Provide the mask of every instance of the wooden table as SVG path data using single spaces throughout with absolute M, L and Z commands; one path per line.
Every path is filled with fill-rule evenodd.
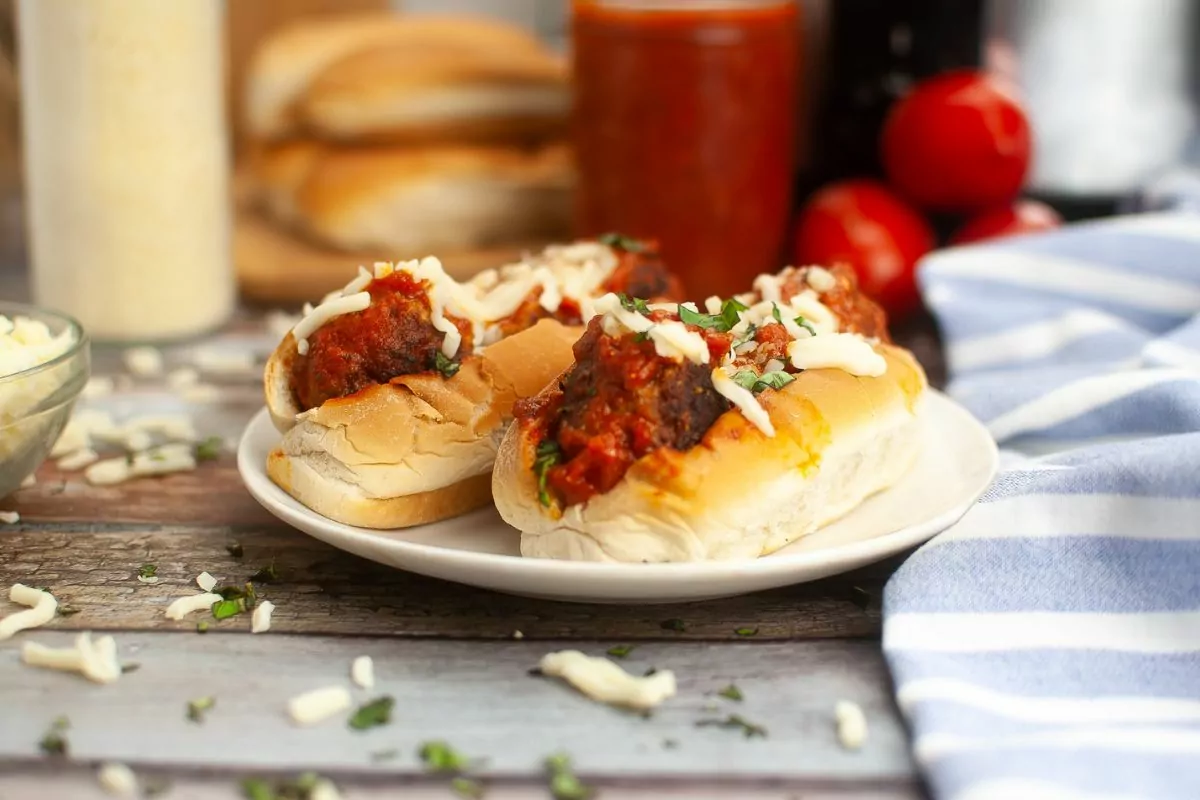
M 108 760 L 126 763 L 146 779 L 170 781 L 172 798 L 233 798 L 248 775 L 287 778 L 312 769 L 335 780 L 346 798 L 453 798 L 449 778 L 427 775 L 416 752 L 421 742 L 441 738 L 469 756 L 486 759 L 475 772 L 493 799 L 550 797 L 542 765 L 549 754 L 568 752 L 579 775 L 604 798 L 902 798 L 922 796 L 879 646 L 881 589 L 898 559 L 837 578 L 728 600 L 673 606 L 633 607 L 555 603 L 513 597 L 402 573 L 350 556 L 288 528 L 263 511 L 241 486 L 231 450 L 193 472 L 99 488 L 48 463 L 38 473 L 37 484 L 0 503 L 21 513 L 20 524 L 0 526 L 0 586 L 18 582 L 47 587 L 76 613 L 0 644 L 0 799 L 101 797 L 94 767 Z M 679 694 L 647 718 L 592 703 L 563 685 L 526 674 L 550 650 L 570 647 L 598 655 L 617 643 L 635 645 L 624 664 L 632 671 L 669 667 L 679 676 Z M 206 569 L 223 582 L 240 581 L 273 562 L 280 580 L 261 589 L 277 606 L 271 631 L 251 636 L 246 616 L 215 623 L 201 636 L 195 620 L 169 622 L 163 612 L 170 599 L 197 591 L 193 579 Z M 379 683 L 373 691 L 356 691 L 356 702 L 388 693 L 397 700 L 392 724 L 363 733 L 337 719 L 310 729 L 294 728 L 285 715 L 285 701 L 302 691 L 347 681 L 350 661 L 361 653 L 373 656 Z M 140 667 L 110 686 L 19 664 L 18 650 L 26 638 L 63 647 L 81 630 L 114 632 L 123 661 Z M 231 447 L 261 400 L 255 381 L 224 378 L 220 401 L 191 407 L 201 432 L 224 436 Z M 842 698 L 860 703 L 870 721 L 869 739 L 861 751 L 843 750 L 835 734 L 833 707 Z M 144 381 L 106 401 L 131 414 L 174 402 L 164 390 Z M 259 313 L 246 311 L 215 339 L 267 352 Z M 940 358 L 935 335 L 923 322 L 902 335 L 941 382 Z M 39 752 L 39 739 L 58 715 L 69 716 L 69 758 L 50 758 Z M 739 731 L 695 725 L 733 712 L 768 729 L 766 738 L 745 738 Z M 185 718 L 187 700 L 211 694 L 217 703 L 202 725 Z M 119 351 L 96 346 L 94 375 L 120 373 Z M 0 297 L 20 296 L 24 289 L 19 274 L 0 272 Z M 143 585 L 134 577 L 143 562 L 157 564 L 158 585 Z M 745 700 L 733 702 L 714 693 L 734 682 Z M 170 362 L 186 357 L 186 345 L 167 349 Z M 758 629 L 754 637 L 736 636 L 737 628 Z

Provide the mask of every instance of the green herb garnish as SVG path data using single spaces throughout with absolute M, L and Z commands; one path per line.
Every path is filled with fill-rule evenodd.
M 757 327 L 754 323 L 750 323 L 748 326 L 746 331 L 731 344 L 734 349 L 753 340 L 757 332 Z
M 245 610 L 244 601 L 236 600 L 223 600 L 215 602 L 212 606 L 212 614 L 215 619 L 220 620 L 228 619 L 241 613 Z
M 735 684 L 730 684 L 717 692 L 718 695 L 727 699 L 741 702 L 744 698 L 742 691 Z
M 438 740 L 421 743 L 418 754 L 428 771 L 440 773 L 455 773 L 463 771 L 469 768 L 471 762 L 466 757 L 456 751 L 445 741 Z
M 781 324 L 783 321 L 780 309 L 776 303 L 772 303 L 772 315 L 775 320 Z
M 478 800 L 485 796 L 485 789 L 482 783 L 476 780 L 462 777 L 456 777 L 451 782 L 451 788 L 458 796 L 467 800 Z
M 152 578 L 156 577 L 157 569 L 156 565 L 149 563 L 144 563 L 139 569 L 137 574 L 139 578 Z
M 723 720 L 715 719 L 707 719 L 698 721 L 695 727 L 716 727 L 732 729 L 741 729 L 746 738 L 752 738 L 756 736 L 764 738 L 767 736 L 767 729 L 763 726 L 751 723 L 739 715 L 730 715 Z
M 121 670 L 122 674 L 126 674 L 138 671 L 141 667 L 141 664 L 137 662 L 129 662 L 121 665 Z
M 801 315 L 796 317 L 794 321 L 799 327 L 803 328 L 809 332 L 811 336 L 817 336 L 817 332 L 810 322 L 808 322 L 804 316 Z
M 64 715 L 53 720 L 49 729 L 39 742 L 39 749 L 48 756 L 64 756 L 68 753 L 69 747 L 64 733 L 69 727 L 69 720 Z
M 596 240 L 601 244 L 628 252 L 635 253 L 645 252 L 646 247 L 641 242 L 631 237 L 615 232 L 599 235 Z
M 208 696 L 192 699 L 187 702 L 187 719 L 193 722 L 202 723 L 207 712 L 212 709 L 215 704 L 215 697 Z
M 79 613 L 79 609 L 69 606 L 59 605 L 57 608 L 57 613 L 59 616 L 68 617 Z
M 295 780 L 277 783 L 273 786 L 265 780 L 254 778 L 247 779 L 242 782 L 242 788 L 243 796 L 249 800 L 311 800 L 318 786 L 328 782 L 315 773 L 308 772 L 301 775 Z
M 606 651 L 608 655 L 618 658 L 626 658 L 634 648 L 634 645 L 623 644 L 611 647 Z
M 209 624 L 205 621 L 198 622 L 196 627 L 197 633 L 202 634 L 207 633 L 209 629 Z
M 751 628 L 749 627 L 740 627 L 735 630 L 735 634 L 740 637 L 751 637 L 757 635 L 759 631 L 758 627 Z
M 551 507 L 552 501 L 547 485 L 548 471 L 560 462 L 562 455 L 561 448 L 556 440 L 548 438 L 542 441 L 537 447 L 535 454 L 534 470 L 538 480 L 538 492 L 539 502 L 545 507 Z
M 556 754 L 547 758 L 545 763 L 550 779 L 549 786 L 552 796 L 557 800 L 585 800 L 592 795 L 592 790 L 580 781 L 572 769 L 569 757 L 564 754 Z
M 435 369 L 446 378 L 452 378 L 459 370 L 462 364 L 447 357 L 440 350 L 435 353 Z
M 669 630 L 677 632 L 681 632 L 685 631 L 685 624 L 683 620 L 675 618 L 666 620 L 660 623 L 660 627 L 665 630 Z
M 743 388 L 757 394 L 767 388 L 780 389 L 794 381 L 796 376 L 783 371 L 775 371 L 760 375 L 751 370 L 740 370 L 730 377 L 736 383 Z
M 391 721 L 391 713 L 395 703 L 394 698 L 385 695 L 369 702 L 358 708 L 348 721 L 349 726 L 356 730 L 364 730 L 374 727 L 386 725 Z
M 244 554 L 243 546 L 239 543 L 234 543 L 226 546 L 226 550 L 230 556 L 236 559 L 241 559 Z
M 195 458 L 197 462 L 209 461 L 218 459 L 224 447 L 224 442 L 222 438 L 214 435 L 206 438 L 195 445 L 194 452 Z
M 647 341 L 650 337 L 650 330 L 640 332 L 635 335 L 633 341 L 637 343 L 641 343 Z
M 649 316 L 651 312 L 645 300 L 640 298 L 634 297 L 622 293 L 618 295 L 621 305 L 625 310 L 638 313 L 644 316 Z
M 163 777 L 150 776 L 144 781 L 142 789 L 143 796 L 147 798 L 154 798 L 166 794 L 171 788 L 171 782 Z
M 242 785 L 243 796 L 248 800 L 276 800 L 276 796 L 273 788 L 266 781 L 256 778 L 244 779 Z
M 280 576 L 273 561 L 268 566 L 262 567 L 249 578 L 249 581 L 260 583 L 276 583 L 280 581 Z
M 740 322 L 740 312 L 747 310 L 747 306 L 734 298 L 729 298 L 722 302 L 721 311 L 717 314 L 702 314 L 682 304 L 678 306 L 678 310 L 681 322 L 702 328 L 714 330 L 718 332 L 728 332 Z

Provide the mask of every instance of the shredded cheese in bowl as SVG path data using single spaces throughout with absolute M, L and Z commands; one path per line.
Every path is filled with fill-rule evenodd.
M 68 318 L 19 305 L 0 303 L 0 497 L 12 491 L 39 466 L 66 422 L 74 402 L 87 384 L 89 359 L 86 340 L 79 325 Z

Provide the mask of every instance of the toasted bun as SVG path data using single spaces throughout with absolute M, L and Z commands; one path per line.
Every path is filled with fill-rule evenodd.
M 320 245 L 282 227 L 252 207 L 238 209 L 235 220 L 233 254 L 240 290 L 245 297 L 256 302 L 299 305 L 343 286 L 357 265 L 370 265 L 379 259 L 379 252 L 356 252 Z M 537 252 L 555 239 L 547 237 L 523 240 L 484 248 L 441 251 L 439 259 L 448 273 L 457 280 L 466 280 L 480 271 L 516 261 L 526 252 Z M 387 252 L 394 261 L 426 256 L 429 250 L 415 250 L 407 252 Z
M 383 12 L 309 16 L 269 36 L 249 63 L 244 114 L 249 133 L 262 140 L 281 140 L 314 129 L 327 135 L 360 138 L 438 136 L 468 121 L 547 120 L 566 116 L 566 89 L 561 65 L 534 36 L 517 26 L 484 17 L 445 15 L 400 15 Z M 447 70 L 444 65 L 451 57 L 458 62 L 458 70 Z M 540 95 L 526 91 L 536 85 L 546 90 Z
M 468 356 L 450 380 L 431 373 L 405 376 L 347 397 L 334 400 L 289 419 L 286 414 L 296 406 L 286 385 L 287 369 L 296 353 L 291 335 L 267 364 L 266 390 L 273 421 L 287 433 L 268 459 L 267 470 L 273 481 L 300 502 L 326 517 L 352 525 L 373 528 L 394 528 L 425 523 L 474 510 L 490 501 L 490 473 L 496 450 L 517 398 L 534 395 L 572 363 L 572 346 L 582 331 L 547 319 Z
M 274 217 L 319 243 L 342 250 L 384 252 L 392 255 L 477 249 L 529 239 L 565 237 L 569 232 L 574 170 L 567 146 L 555 144 L 532 151 L 500 146 L 447 146 L 428 148 L 408 148 L 393 146 L 350 148 L 326 147 L 310 142 L 297 142 L 263 151 L 254 162 L 265 206 Z
M 887 371 L 878 378 L 857 377 L 838 369 L 808 369 L 782 390 L 766 392 L 759 397 L 777 432 L 769 439 L 735 410 L 722 414 L 698 445 L 685 452 L 663 449 L 637 460 L 613 490 L 566 509 L 561 515 L 540 505 L 533 467 L 536 444 L 527 426 L 512 425 L 499 448 L 493 479 L 493 494 L 502 518 L 522 532 L 521 549 L 524 556 L 573 560 L 635 562 L 672 562 L 753 558 L 773 552 L 847 513 L 871 495 L 892 485 L 910 469 L 920 449 L 921 433 L 916 411 L 927 385 L 923 371 L 909 352 L 889 345 L 876 346 L 887 362 Z

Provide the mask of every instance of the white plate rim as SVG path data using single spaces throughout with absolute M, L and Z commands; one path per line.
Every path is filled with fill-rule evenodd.
M 255 426 L 270 424 L 267 408 L 260 409 L 246 426 L 238 445 L 237 466 L 246 489 L 267 511 L 297 530 L 338 548 L 329 537 L 312 533 L 307 527 L 316 525 L 341 538 L 359 543 L 360 550 L 383 545 L 415 560 L 452 561 L 466 569 L 497 568 L 507 571 L 510 579 L 549 577 L 560 580 L 574 577 L 587 582 L 601 580 L 619 585 L 640 584 L 646 582 L 736 578 L 739 572 L 761 578 L 780 577 L 799 571 L 827 566 L 831 560 L 847 563 L 845 571 L 921 544 L 958 521 L 979 499 L 993 481 L 998 468 L 998 448 L 986 428 L 963 407 L 939 391 L 930 389 L 926 411 L 957 414 L 984 435 L 978 437 L 981 445 L 985 442 L 991 467 L 970 496 L 941 513 L 900 530 L 857 541 L 792 553 L 781 552 L 751 560 L 665 563 L 636 563 L 584 562 L 533 558 L 444 547 L 381 536 L 384 532 L 350 526 L 319 515 L 305 507 L 273 483 L 253 457 L 251 441 Z M 422 569 L 389 565 L 396 569 L 423 574 L 431 574 Z

